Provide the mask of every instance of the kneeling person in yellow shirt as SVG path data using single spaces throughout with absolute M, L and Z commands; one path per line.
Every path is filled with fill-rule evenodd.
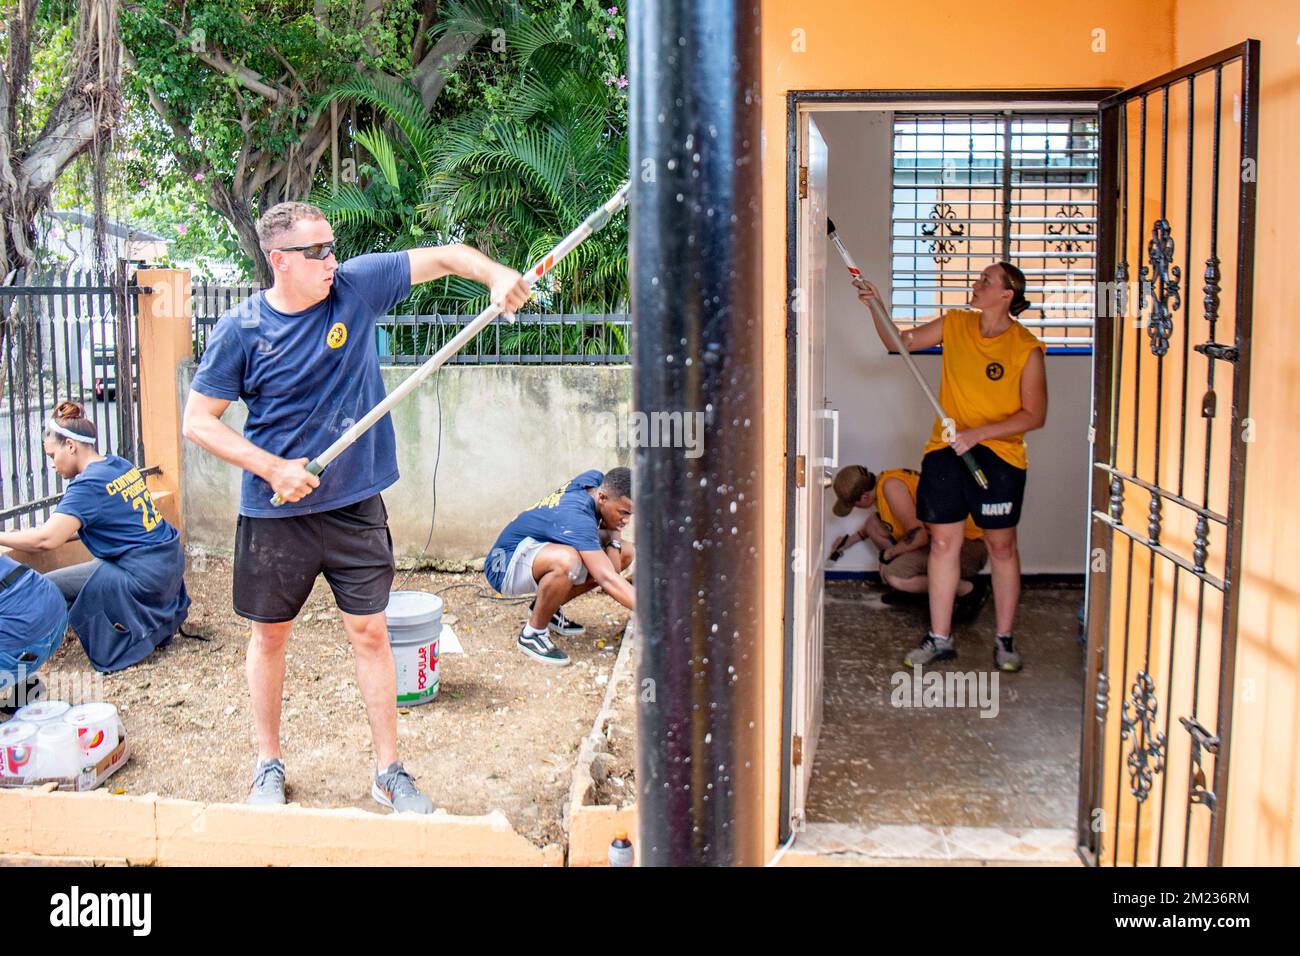
M 862 465 L 852 465 L 839 470 L 832 485 L 838 500 L 831 511 L 843 518 L 856 509 L 876 509 L 855 535 L 846 535 L 837 542 L 831 557 L 835 561 L 845 549 L 860 540 L 871 540 L 879 550 L 882 582 L 896 591 L 919 595 L 928 593 L 929 583 L 927 574 L 929 539 L 925 526 L 917 517 L 916 496 L 921 474 L 913 469 L 889 469 L 876 476 Z M 958 587 L 958 617 L 973 616 L 987 596 L 987 582 L 975 579 L 988 557 L 982 530 L 968 517 L 960 555 L 960 579 Z

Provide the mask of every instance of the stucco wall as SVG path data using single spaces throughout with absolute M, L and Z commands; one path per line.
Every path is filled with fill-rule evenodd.
M 629 449 L 612 446 L 608 414 L 626 416 L 631 402 L 631 369 L 626 366 L 501 366 L 446 366 L 393 411 L 401 479 L 384 494 L 398 563 L 418 558 L 428 539 L 435 498 L 434 468 L 436 459 L 436 523 L 425 561 L 467 561 L 483 557 L 505 523 L 547 493 L 583 470 L 630 464 Z M 190 442 L 183 442 L 183 502 L 187 547 L 218 553 L 232 552 L 241 473 Z M 189 361 L 179 367 L 178 387 L 183 408 L 195 367 Z M 247 409 L 236 401 L 223 420 L 237 431 L 242 429 Z M 413 371 L 404 367 L 386 367 L 382 372 L 389 391 Z

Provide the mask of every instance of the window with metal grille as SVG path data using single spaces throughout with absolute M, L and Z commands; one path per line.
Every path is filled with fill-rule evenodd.
M 1016 318 L 1054 350 L 1091 351 L 1092 339 L 1096 241 L 1098 135 L 1095 113 L 1055 114 L 1007 111 L 995 113 L 895 113 L 893 133 L 891 246 L 892 252 L 892 313 L 901 326 L 917 325 L 947 309 L 967 307 L 972 282 L 987 265 L 1005 258 L 1025 272 L 1030 308 Z

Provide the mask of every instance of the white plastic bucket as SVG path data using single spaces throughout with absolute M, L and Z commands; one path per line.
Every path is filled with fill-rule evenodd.
M 387 626 L 396 669 L 398 704 L 407 706 L 427 703 L 437 696 L 440 681 L 439 658 L 439 639 L 442 627 L 443 601 L 438 595 L 418 591 L 393 591 L 386 610 Z
M 38 724 L 54 721 L 60 721 L 70 709 L 70 705 L 66 701 L 54 700 L 48 700 L 32 703 L 22 708 L 14 714 L 13 720 L 21 721 Z
M 5 776 L 18 778 L 22 780 L 34 779 L 36 767 L 35 754 L 38 725 L 21 721 L 12 720 L 0 727 L 0 768 Z
M 67 722 L 56 720 L 39 724 L 36 736 L 36 778 L 43 779 L 76 777 L 80 771 L 83 763 L 75 727 Z
M 116 709 L 112 704 L 104 702 L 92 702 L 73 707 L 64 715 L 64 721 L 75 727 L 80 748 L 82 766 L 96 764 L 116 748 L 119 741 L 118 718 Z

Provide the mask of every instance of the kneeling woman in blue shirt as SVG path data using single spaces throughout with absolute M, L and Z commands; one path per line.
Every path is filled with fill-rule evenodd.
M 138 663 L 177 632 L 186 617 L 190 601 L 183 583 L 184 557 L 177 530 L 160 516 L 138 468 L 121 457 L 96 452 L 97 430 L 78 403 L 63 402 L 46 425 L 44 448 L 56 470 L 68 483 L 53 516 L 38 528 L 0 534 L 0 545 L 23 550 L 51 550 L 78 536 L 96 560 L 51 572 L 45 576 L 59 588 L 69 605 L 69 623 L 77 634 L 93 667 L 102 672 L 114 672 Z

